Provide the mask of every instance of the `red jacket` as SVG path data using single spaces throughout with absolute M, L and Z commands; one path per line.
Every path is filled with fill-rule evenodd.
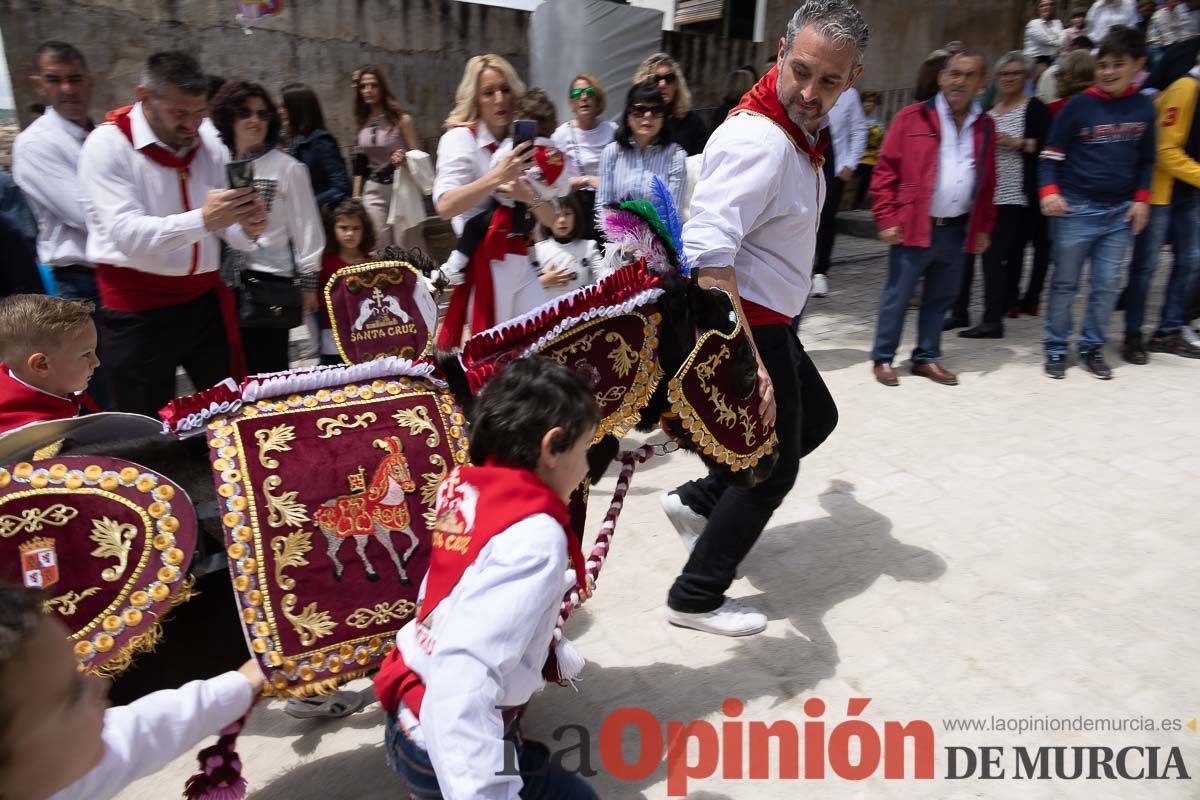
M 898 113 L 891 123 L 872 175 L 870 190 L 873 200 L 872 212 L 880 231 L 899 225 L 905 246 L 926 247 L 930 246 L 932 225 L 929 209 L 937 182 L 940 148 L 940 118 L 933 98 L 926 102 L 909 105 Z M 980 233 L 991 234 L 996 214 L 994 202 L 995 181 L 995 125 L 990 115 L 982 112 L 972 127 L 975 146 L 976 190 L 964 249 L 971 251 Z
M 79 396 L 65 398 L 28 386 L 12 376 L 6 364 L 0 362 L 0 433 L 4 433 L 30 423 L 59 419 L 73 418 L 79 415 L 83 402 Z

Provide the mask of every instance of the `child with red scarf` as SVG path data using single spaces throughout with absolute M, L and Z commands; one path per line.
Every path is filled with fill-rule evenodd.
M 77 417 L 85 405 L 92 412 L 98 410 L 83 392 L 100 362 L 96 355 L 97 332 L 91 316 L 94 308 L 91 303 L 38 294 L 9 295 L 0 302 L 0 416 L 0 434 L 33 422 Z
M 486 386 L 478 399 L 470 443 L 471 466 L 457 467 L 439 487 L 431 562 L 420 591 L 416 616 L 397 635 L 397 641 L 375 681 L 375 692 L 387 714 L 386 753 L 414 797 L 444 797 L 450 800 L 547 797 L 589 800 L 598 796 L 579 778 L 553 765 L 544 746 L 522 740 L 516 724 L 517 712 L 542 687 L 564 593 L 588 586 L 579 538 L 570 530 L 567 500 L 587 472 L 586 457 L 600 414 L 590 390 L 579 376 L 554 362 L 534 357 L 513 362 Z

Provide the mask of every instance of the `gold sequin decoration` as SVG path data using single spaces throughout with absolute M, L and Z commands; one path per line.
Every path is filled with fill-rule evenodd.
M 237 540 L 243 542 L 250 542 L 253 537 L 253 532 L 251 528 L 246 526 L 244 526 L 237 529 L 236 533 L 234 535 Z
M 102 627 L 105 631 L 112 632 L 120 631 L 121 626 L 121 622 L 120 618 L 114 615 L 110 615 L 103 620 Z
M 172 547 L 165 551 L 163 557 L 167 564 L 174 566 L 179 566 L 185 558 L 185 554 L 181 549 Z
M 115 646 L 115 641 L 113 637 L 107 634 L 101 634 L 96 637 L 95 642 L 96 650 L 102 653 L 108 652 Z
M 233 528 L 239 526 L 242 520 L 242 514 L 231 511 L 223 515 L 222 519 L 224 524 L 228 528 Z
M 162 518 L 167 513 L 168 509 L 166 505 L 158 502 L 153 502 L 147 508 L 147 512 L 150 517 L 157 520 Z
M 270 647 L 270 643 L 265 639 L 257 638 L 252 641 L 252 648 L 255 653 L 260 655 L 266 653 Z
M 247 624 L 252 624 L 258 619 L 258 612 L 253 608 L 243 608 L 242 615 L 243 621 Z
M 293 660 L 285 660 L 282 665 L 282 669 L 285 674 L 290 677 L 294 674 L 297 668 L 297 663 Z
M 171 501 L 175 495 L 175 491 L 174 487 L 166 484 L 163 484 L 153 491 L 156 499 L 165 502 Z
M 334 674 L 338 673 L 342 670 L 343 664 L 341 659 L 337 656 L 331 656 L 328 661 L 327 666 L 328 671 Z
M 246 558 L 243 562 L 241 568 L 244 573 L 250 574 L 256 571 L 257 565 L 255 558 Z
M 227 553 L 230 558 L 236 560 L 240 559 L 246 554 L 246 549 L 243 544 L 236 542 L 227 548 Z
M 140 624 L 143 616 L 141 611 L 135 608 L 129 608 L 124 612 L 123 617 L 125 624 L 130 627 L 134 627 Z
M 137 480 L 135 486 L 138 491 L 144 493 L 148 493 L 152 491 L 157 483 L 154 478 L 147 476 Z
M 136 479 L 140 473 L 138 469 L 134 467 L 124 467 L 119 473 L 120 480 L 124 481 L 126 483 L 131 483 L 136 480 Z
M 283 690 L 287 688 L 289 683 L 288 677 L 281 672 L 276 672 L 272 674 L 271 681 L 272 685 L 278 690 Z
M 281 655 L 276 651 L 271 650 L 266 655 L 266 659 L 269 665 L 279 668 L 283 662 Z
M 81 475 L 77 474 L 69 474 L 64 482 L 64 486 L 69 489 L 79 489 L 83 484 L 83 479 Z
M 254 606 L 256 607 L 261 605 L 263 600 L 262 592 L 259 590 L 252 590 L 247 594 L 246 601 L 250 606 Z
M 248 507 L 248 502 L 246 498 L 242 496 L 231 498 L 230 502 L 230 506 L 234 511 L 244 512 Z
M 315 676 L 314 670 L 307 665 L 304 665 L 299 668 L 299 676 L 302 682 L 309 682 L 313 680 Z
M 150 596 L 146 591 L 140 590 L 132 593 L 129 598 L 131 605 L 140 607 L 148 605 L 150 601 Z
M 164 583 L 172 583 L 177 579 L 178 571 L 175 567 L 169 566 L 164 566 L 157 571 L 157 578 Z
M 166 550 L 174 544 L 174 538 L 168 534 L 160 533 L 154 537 L 153 542 L 155 548 L 160 551 Z
M 41 489 L 46 487 L 49 481 L 48 476 L 44 474 L 37 474 L 32 477 L 29 482 L 30 486 L 34 489 Z
M 103 472 L 102 468 L 98 465 L 88 465 L 83 471 L 84 478 L 89 482 L 94 482 L 99 480 Z M 22 465 L 18 465 L 18 470 Z
M 244 575 L 239 575 L 234 579 L 233 584 L 236 591 L 240 593 L 247 591 L 251 585 L 251 577 Z
M 120 486 L 120 482 L 118 478 L 110 475 L 102 478 L 98 485 L 101 489 L 112 492 Z
M 77 658 L 86 659 L 91 657 L 94 651 L 91 642 L 87 641 L 79 641 L 74 646 L 74 652 Z
M 64 478 L 68 471 L 68 467 L 63 464 L 54 464 L 48 469 L 48 473 L 51 478 L 56 481 L 60 481 Z
M 260 637 L 267 637 L 271 635 L 270 626 L 264 621 L 260 621 L 255 624 L 254 629 L 256 635 Z
M 169 596 L 170 592 L 169 587 L 164 584 L 160 583 L 151 588 L 150 592 L 155 602 L 164 602 Z
M 233 497 L 237 492 L 237 487 L 232 484 L 224 483 L 218 487 L 217 492 L 220 496 L 227 499 Z

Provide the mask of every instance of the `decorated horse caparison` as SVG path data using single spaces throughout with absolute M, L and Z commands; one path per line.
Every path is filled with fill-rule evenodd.
M 627 262 L 602 280 L 492 329 L 475 333 L 457 353 L 431 352 L 430 299 L 420 296 L 419 267 L 431 266 L 422 254 L 392 251 L 393 260 L 347 268 L 332 280 L 325 296 L 346 366 L 299 369 L 220 386 L 173 403 L 163 414 L 175 434 L 206 433 L 204 445 L 193 439 L 117 443 L 108 450 L 174 477 L 195 501 L 201 525 L 221 530 L 242 630 L 268 676 L 271 693 L 303 697 L 369 671 L 385 654 L 396 631 L 414 612 L 417 587 L 427 566 L 436 488 L 454 465 L 465 462 L 473 397 L 489 379 L 518 357 L 541 355 L 580 371 L 593 387 L 603 416 L 590 456 L 593 483 L 611 463 L 625 432 L 659 428 L 733 483 L 749 484 L 770 472 L 775 434 L 758 421 L 754 357 L 726 293 L 699 288 L 685 269 L 669 199 L 666 204 L 634 201 L 606 211 L 606 228 Z M 367 339 L 351 335 L 384 313 L 416 324 L 377 328 L 392 333 Z M 198 450 L 206 450 L 212 467 L 204 479 L 194 472 Z M 358 559 L 342 560 L 345 539 L 352 538 Z M 398 581 L 383 580 L 390 560 Z M 575 521 L 583 523 L 582 491 Z

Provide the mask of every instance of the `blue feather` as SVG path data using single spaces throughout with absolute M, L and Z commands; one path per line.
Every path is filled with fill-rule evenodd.
M 669 189 L 659 176 L 655 175 L 651 177 L 651 201 L 664 225 L 672 237 L 672 243 L 679 259 L 679 268 L 682 274 L 687 275 L 690 271 L 683 248 L 682 224 L 676 211 L 676 205 Z

